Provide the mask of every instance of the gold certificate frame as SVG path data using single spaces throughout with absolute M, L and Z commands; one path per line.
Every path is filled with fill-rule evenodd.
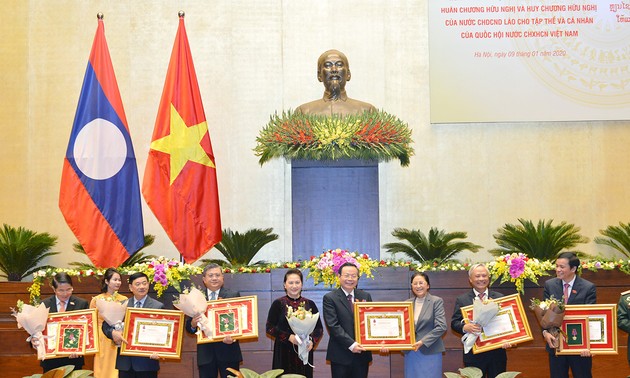
M 56 338 L 56 347 L 55 354 L 58 355 L 66 355 L 65 356 L 73 354 L 83 355 L 85 352 L 85 335 L 87 331 L 87 326 L 86 322 L 74 321 L 62 321 L 58 323 Z
M 613 304 L 572 305 L 566 305 L 565 310 L 565 318 L 580 317 L 588 318 L 589 326 L 589 343 L 591 354 L 618 354 L 617 315 L 617 303 Z
M 206 313 L 212 328 L 212 336 L 207 338 L 203 332 L 197 332 L 197 344 L 220 342 L 228 335 L 235 340 L 254 339 L 258 338 L 258 315 L 257 296 L 254 295 L 209 301 Z M 221 323 L 227 319 L 230 327 L 222 329 Z
M 590 350 L 589 335 L 589 317 L 565 316 L 561 328 L 560 339 L 555 354 L 558 355 L 580 355 L 583 350 Z
M 81 322 L 86 324 L 86 330 L 84 334 L 85 339 L 84 343 L 85 347 L 83 355 L 93 355 L 99 352 L 99 339 L 97 330 L 98 324 L 97 311 L 94 307 L 93 309 L 69 311 L 63 312 L 49 313 L 46 326 L 42 333 L 45 337 L 46 359 L 51 359 L 55 358 L 66 357 L 66 354 L 56 354 L 57 344 L 57 335 L 60 322 Z
M 490 300 L 499 304 L 500 308 L 499 312 L 495 318 L 485 327 L 473 346 L 473 353 L 476 354 L 496 349 L 500 349 L 504 343 L 516 344 L 534 340 L 519 293 L 510 295 Z M 461 308 L 464 319 L 471 321 L 473 320 L 473 305 L 469 305 Z
M 357 342 L 363 346 L 366 350 L 379 350 L 384 347 L 390 350 L 412 350 L 415 342 L 415 332 L 412 302 L 355 302 L 354 307 L 355 337 Z
M 156 353 L 160 358 L 172 359 L 180 359 L 183 337 L 184 316 L 183 312 L 175 310 L 164 310 L 140 308 L 127 308 L 123 333 L 123 337 L 128 343 L 122 343 L 120 350 L 120 355 L 149 357 Z

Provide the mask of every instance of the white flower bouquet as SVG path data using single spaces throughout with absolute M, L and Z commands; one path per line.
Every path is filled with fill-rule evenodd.
M 193 318 L 201 314 L 201 321 L 197 323 L 198 333 L 203 332 L 208 339 L 212 336 L 211 328 L 208 319 L 205 315 L 207 308 L 207 301 L 202 292 L 195 287 L 189 290 L 184 290 L 184 292 L 180 294 L 176 301 L 172 304 L 186 315 Z
M 287 320 L 292 331 L 294 332 L 298 346 L 297 352 L 304 365 L 309 364 L 308 360 L 309 354 L 309 347 L 308 345 L 311 341 L 310 335 L 315 328 L 319 317 L 319 313 L 313 314 L 311 310 L 306 310 L 303 304 L 301 304 L 296 311 L 292 307 L 287 305 Z
M 126 312 L 128 300 L 121 301 L 117 301 L 113 299 L 115 296 L 111 298 L 100 298 L 96 300 L 95 304 L 99 314 L 107 324 L 108 324 L 118 331 L 122 331 L 124 327 L 124 319 Z
M 38 360 L 44 360 L 46 352 L 45 349 L 45 344 L 43 341 L 42 333 L 46 326 L 49 310 L 43 303 L 36 307 L 28 304 L 24 304 L 22 301 L 18 301 L 18 309 L 12 309 L 13 316 L 16 317 L 18 328 L 24 328 L 30 335 L 25 341 L 37 340 L 36 345 Z
M 482 301 L 476 297 L 473 302 L 473 319 L 471 323 L 478 324 L 482 329 L 494 319 L 500 310 L 499 304 L 490 299 Z M 464 353 L 468 353 L 472 348 L 479 336 L 479 333 L 466 333 L 461 339 L 464 346 Z

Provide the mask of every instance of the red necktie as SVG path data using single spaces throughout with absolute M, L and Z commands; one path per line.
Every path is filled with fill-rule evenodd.
M 481 301 L 483 301 L 485 294 L 486 293 L 481 292 L 483 293 L 479 293 L 478 296 Z
M 564 296 L 563 294 L 564 303 L 566 304 L 568 303 L 569 293 L 569 285 L 570 284 L 566 283 L 564 285 Z

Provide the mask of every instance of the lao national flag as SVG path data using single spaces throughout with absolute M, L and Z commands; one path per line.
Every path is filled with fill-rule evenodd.
M 144 236 L 137 166 L 123 106 L 106 42 L 102 17 L 99 15 L 98 25 L 85 75 L 84 80 L 64 162 L 60 189 L 59 206 L 67 223 L 85 250 L 91 261 L 98 267 L 116 267 L 144 245 Z
M 142 190 L 147 203 L 186 262 L 193 263 L 220 241 L 222 234 L 220 218 L 215 161 L 196 75 L 184 24 L 183 13 L 179 20 L 179 25 L 167 73 L 162 96 L 156 120 L 144 176 Z

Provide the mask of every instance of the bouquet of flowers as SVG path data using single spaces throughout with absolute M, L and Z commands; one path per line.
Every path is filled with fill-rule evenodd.
M 482 329 L 492 321 L 498 313 L 500 309 L 499 304 L 491 300 L 480 300 L 479 298 L 475 298 L 473 302 L 473 319 L 471 323 L 480 325 Z M 466 333 L 461 339 L 464 346 L 464 353 L 468 353 L 472 348 L 479 336 L 477 333 Z
M 560 333 L 560 329 L 565 315 L 565 304 L 563 300 L 558 300 L 553 295 L 548 299 L 542 301 L 536 298 L 532 298 L 530 307 L 534 312 L 538 321 L 542 328 L 548 330 L 556 339 Z
M 115 301 L 116 293 L 112 297 L 101 297 L 96 300 L 95 304 L 99 314 L 107 324 L 108 324 L 118 331 L 122 331 L 124 327 L 124 319 L 127 307 L 128 300 L 119 301 Z
M 174 306 L 180 310 L 186 315 L 192 318 L 196 317 L 197 315 L 201 315 L 201 321 L 197 323 L 198 333 L 202 331 L 207 338 L 212 337 L 211 329 L 208 318 L 204 315 L 208 306 L 206 298 L 200 290 L 193 286 L 192 289 L 183 291 L 173 303 Z
M 327 250 L 318 257 L 312 256 L 310 261 L 306 262 L 304 266 L 309 269 L 308 277 L 312 277 L 316 286 L 321 281 L 327 286 L 333 286 L 338 287 L 340 284 L 338 276 L 339 268 L 345 263 L 349 262 L 355 265 L 359 270 L 359 275 L 364 275 L 373 279 L 372 269 L 378 266 L 379 262 L 375 260 L 371 260 L 367 254 L 360 254 L 357 252 L 349 252 L 348 250 L 336 249 L 334 250 Z
M 304 365 L 308 364 L 309 351 L 308 344 L 310 341 L 310 335 L 315 328 L 319 317 L 319 313 L 313 314 L 311 310 L 306 310 L 303 303 L 301 303 L 296 311 L 292 306 L 287 305 L 287 313 L 286 317 L 290 327 L 296 336 L 296 340 L 298 343 L 298 348 L 297 352 Z
M 17 322 L 18 328 L 23 328 L 31 335 L 25 340 L 30 342 L 32 338 L 40 342 L 36 345 L 38 360 L 45 360 L 45 344 L 42 337 L 43 336 L 42 332 L 46 327 L 49 310 L 42 302 L 36 307 L 28 304 L 24 304 L 20 299 L 17 304 L 17 309 L 12 309 L 12 315 L 16 318 Z
M 540 263 L 538 259 L 530 258 L 525 253 L 514 253 L 502 255 L 498 257 L 488 265 L 492 278 L 491 284 L 500 278 L 500 283 L 508 282 L 513 282 L 517 290 L 520 294 L 524 294 L 524 282 L 526 279 L 532 282 L 537 283 L 539 277 L 549 274 L 546 272 L 552 267 Z

